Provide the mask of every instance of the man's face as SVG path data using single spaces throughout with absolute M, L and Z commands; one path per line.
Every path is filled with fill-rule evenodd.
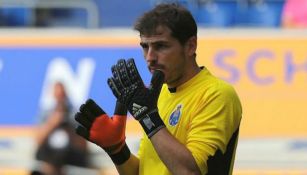
M 54 92 L 54 97 L 57 102 L 60 102 L 65 101 L 66 97 L 66 94 L 65 89 L 63 85 L 59 83 L 56 83 L 54 86 L 54 90 L 53 94 Z
M 186 47 L 182 45 L 178 40 L 171 36 L 171 32 L 169 28 L 161 26 L 156 29 L 156 34 L 148 36 L 142 34 L 140 44 L 143 49 L 144 56 L 147 63 L 149 69 L 151 73 L 155 70 L 158 69 L 164 72 L 165 76 L 165 83 L 167 83 L 169 87 L 175 87 L 181 84 L 184 78 L 187 67 L 188 55 Z

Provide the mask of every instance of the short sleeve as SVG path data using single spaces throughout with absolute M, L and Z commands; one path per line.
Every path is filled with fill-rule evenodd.
M 217 150 L 221 150 L 224 154 L 228 143 L 232 135 L 237 129 L 239 126 L 242 111 L 240 102 L 238 97 L 234 90 L 231 86 L 222 83 L 215 87 L 211 88 L 204 94 L 198 104 L 195 108 L 195 112 L 190 123 L 187 144 L 188 149 L 190 150 L 202 172 L 207 172 L 207 161 L 209 156 L 213 156 Z

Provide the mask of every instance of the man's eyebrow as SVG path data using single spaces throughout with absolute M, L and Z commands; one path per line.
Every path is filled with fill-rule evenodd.
M 140 44 L 141 45 L 145 45 L 154 44 L 152 45 L 158 44 L 162 44 L 169 43 L 167 41 L 159 40 L 160 41 L 146 42 L 141 41 Z

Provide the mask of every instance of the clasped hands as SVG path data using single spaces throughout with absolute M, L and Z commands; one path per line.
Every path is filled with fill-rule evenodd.
M 81 105 L 79 111 L 75 116 L 75 120 L 80 124 L 76 129 L 77 134 L 94 143 L 103 148 L 110 156 L 118 153 L 125 147 L 127 147 L 125 140 L 125 130 L 127 114 L 127 110 L 131 113 L 134 118 L 139 121 L 145 132 L 149 138 L 165 126 L 158 113 L 157 102 L 164 80 L 164 76 L 163 72 L 159 70 L 154 70 L 149 87 L 146 87 L 138 71 L 133 59 L 123 60 L 125 59 L 120 59 L 111 69 L 113 76 L 108 79 L 108 84 L 117 100 L 113 117 L 108 116 L 103 109 L 98 106 L 92 99 L 87 100 L 85 104 Z

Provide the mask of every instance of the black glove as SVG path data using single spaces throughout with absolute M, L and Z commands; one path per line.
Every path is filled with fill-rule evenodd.
M 127 62 L 123 59 L 120 59 L 116 65 L 112 66 L 112 71 L 113 77 L 108 79 L 108 84 L 111 89 L 113 93 L 121 103 L 125 104 L 127 108 L 134 118 L 138 120 L 149 137 L 153 136 L 155 133 L 165 126 L 159 115 L 157 106 L 157 102 L 164 80 L 164 76 L 163 72 L 159 70 L 155 70 L 151 79 L 150 87 L 146 88 L 139 74 L 133 59 L 128 59 Z
M 76 133 L 88 140 L 94 143 L 102 148 L 108 153 L 115 164 L 118 165 L 124 163 L 130 156 L 130 151 L 126 144 L 125 139 L 125 132 L 127 113 L 127 109 L 124 105 L 119 102 L 116 103 L 115 111 L 113 116 L 109 117 L 92 99 L 88 99 L 86 103 L 80 106 L 80 112 L 76 112 L 75 119 L 80 125 L 76 129 Z

